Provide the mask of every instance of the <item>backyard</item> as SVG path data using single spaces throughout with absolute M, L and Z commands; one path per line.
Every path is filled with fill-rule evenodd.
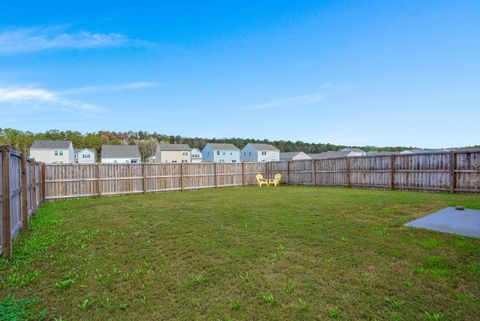
M 7 320 L 211 320 L 462 320 L 477 320 L 480 306 L 480 240 L 423 230 L 403 227 L 406 222 L 451 205 L 460 205 L 480 209 L 480 195 L 470 195 L 313 187 L 282 187 L 276 188 L 233 187 L 227 188 L 126 196 L 90 198 L 48 203 L 39 210 L 30 224 L 30 231 L 16 237 L 13 260 L 0 259 L 0 316 Z

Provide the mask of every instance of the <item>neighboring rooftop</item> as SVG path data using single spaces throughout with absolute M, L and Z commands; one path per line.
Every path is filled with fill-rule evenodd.
M 365 151 L 359 148 L 342 148 L 344 149 L 340 149 L 339 151 L 344 152 L 352 152 L 365 153 Z
M 232 144 L 218 143 L 207 143 L 207 145 L 211 145 L 214 150 L 240 150 L 236 146 Z
M 95 149 L 87 148 L 78 148 L 74 149 L 74 152 L 77 153 L 83 150 L 88 150 L 94 153 L 96 152 Z
M 122 158 L 126 157 L 139 158 L 141 157 L 138 147 L 139 146 L 133 145 L 102 145 L 101 153 L 101 157 L 104 158 Z
M 350 151 L 329 151 L 325 152 L 317 154 L 307 154 L 313 159 L 326 159 L 333 158 L 346 157 L 352 152 Z
M 298 151 L 294 152 L 281 152 L 280 155 L 280 160 L 291 160 L 296 156 L 302 154 L 304 154 L 304 156 L 311 158 L 310 156 L 301 151 Z
M 59 140 L 36 140 L 31 146 L 30 148 L 37 149 L 68 149 L 70 145 L 72 142 L 71 141 Z
M 263 144 L 259 143 L 260 144 L 254 143 L 250 143 L 246 145 L 250 145 L 252 146 L 258 150 L 263 151 L 279 151 L 279 149 L 272 145 L 267 144 Z
M 164 151 L 191 151 L 191 149 L 189 145 L 187 144 L 167 144 L 161 143 L 157 145 L 157 150 Z

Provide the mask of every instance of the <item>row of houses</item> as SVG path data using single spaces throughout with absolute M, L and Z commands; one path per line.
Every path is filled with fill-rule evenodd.
M 232 144 L 212 143 L 207 143 L 203 149 L 192 148 L 187 144 L 169 144 L 159 143 L 156 148 L 154 155 L 146 159 L 146 162 L 155 163 L 190 163 L 209 162 L 226 163 L 249 162 L 267 162 L 285 160 L 296 160 L 323 159 L 343 157 L 352 157 L 370 155 L 386 155 L 390 152 L 366 152 L 358 148 L 346 148 L 336 151 L 331 151 L 315 154 L 307 154 L 303 152 L 292 152 L 282 153 L 274 146 L 267 144 L 257 144 L 249 143 L 241 150 Z M 36 140 L 30 148 L 30 156 L 35 159 L 46 163 L 81 163 L 85 164 L 97 162 L 97 152 L 93 149 L 75 149 L 71 141 L 49 140 Z M 142 162 L 140 151 L 136 145 L 102 145 L 100 155 L 100 163 L 138 163 Z M 400 154 L 418 153 L 426 150 L 405 150 Z

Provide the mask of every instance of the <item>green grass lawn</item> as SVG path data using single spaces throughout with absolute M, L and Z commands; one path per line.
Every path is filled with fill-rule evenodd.
M 72 200 L 45 204 L 32 221 L 31 231 L 15 239 L 13 260 L 0 259 L 0 319 L 13 320 L 13 315 L 25 315 L 25 319 L 68 320 L 326 320 L 480 320 L 480 240 L 404 227 L 404 223 L 450 205 L 464 205 L 471 208 L 480 208 L 480 196 L 410 192 L 310 187 L 255 188 L 246 187 Z

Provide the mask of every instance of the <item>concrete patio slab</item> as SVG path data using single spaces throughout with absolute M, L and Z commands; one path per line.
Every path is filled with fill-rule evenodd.
M 467 209 L 463 210 L 457 210 L 453 207 L 449 207 L 432 214 L 423 217 L 405 224 L 403 225 L 419 228 L 423 228 L 431 230 L 449 233 L 456 233 L 464 236 L 475 237 L 480 237 L 480 210 Z

